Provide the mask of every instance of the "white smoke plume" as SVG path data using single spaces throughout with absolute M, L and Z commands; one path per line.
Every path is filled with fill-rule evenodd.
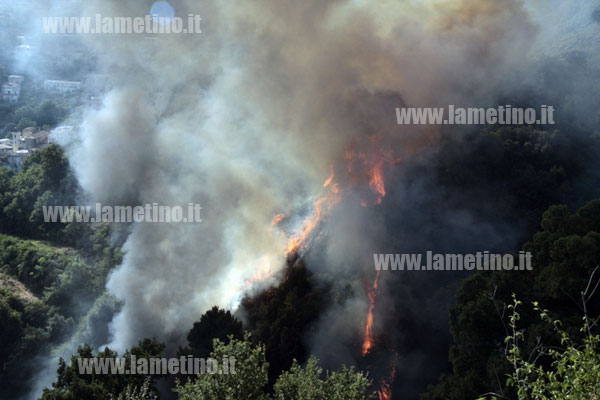
M 470 1 L 384 2 L 335 1 L 327 2 L 260 1 L 249 4 L 226 2 L 172 4 L 179 13 L 195 12 L 203 17 L 201 35 L 159 35 L 154 40 L 141 36 L 91 38 L 89 44 L 100 57 L 101 71 L 113 85 L 100 110 L 88 113 L 81 132 L 82 146 L 73 152 L 73 163 L 81 184 L 95 201 L 118 204 L 145 203 L 173 204 L 202 203 L 202 224 L 135 225 L 125 245 L 125 262 L 109 277 L 108 290 L 125 303 L 112 325 L 112 346 L 122 350 L 143 336 L 156 336 L 175 343 L 201 313 L 212 305 L 227 306 L 236 290 L 259 268 L 281 268 L 286 242 L 269 224 L 276 213 L 294 214 L 310 196 L 317 194 L 331 164 L 342 156 L 346 144 L 384 127 L 392 140 L 410 155 L 432 132 L 410 132 L 392 127 L 395 105 L 392 101 L 378 101 L 381 115 L 389 114 L 387 121 L 368 120 L 374 110 L 362 110 L 361 99 L 385 92 L 397 94 L 392 98 L 412 105 L 435 106 L 446 102 L 459 103 L 492 94 L 495 85 L 522 60 L 536 31 L 519 2 Z M 103 1 L 85 5 L 86 12 L 107 15 L 138 15 L 148 13 L 148 4 Z

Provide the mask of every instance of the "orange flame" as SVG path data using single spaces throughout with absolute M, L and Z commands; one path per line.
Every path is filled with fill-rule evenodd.
M 369 300 L 369 307 L 366 320 L 364 338 L 362 348 L 362 356 L 367 355 L 373 346 L 374 342 L 372 330 L 373 326 L 373 313 L 375 305 L 375 301 L 378 293 L 378 281 L 381 270 L 378 270 L 372 287 L 367 292 Z
M 323 187 L 326 187 L 330 185 L 334 177 L 333 165 L 330 165 L 330 174 L 326 181 L 324 182 Z
M 278 224 L 282 222 L 285 217 L 285 214 L 281 213 L 276 215 L 275 215 L 272 221 L 271 227 L 277 226 Z
M 346 149 L 344 155 L 345 166 L 343 177 L 337 178 L 333 163 L 329 168 L 330 172 L 323 184 L 324 192 L 316 198 L 312 214 L 308 216 L 288 240 L 286 254 L 289 255 L 308 247 L 308 242 L 318 226 L 326 216 L 330 214 L 334 206 L 340 202 L 346 190 L 351 190 L 354 185 L 360 185 L 368 183 L 372 194 L 369 199 L 361 199 L 360 204 L 366 208 L 369 204 L 378 205 L 382 203 L 382 199 L 386 194 L 383 169 L 385 163 L 393 165 L 400 161 L 392 156 L 393 151 L 379 144 L 380 135 L 370 135 L 369 144 L 363 147 L 367 148 L 366 152 L 355 152 L 351 146 Z M 277 225 L 284 217 L 278 214 L 273 221 L 273 225 Z
M 392 392 L 391 385 L 394 381 L 396 372 L 396 368 L 395 366 L 398 358 L 398 354 L 396 353 L 391 365 L 391 369 L 389 377 L 382 379 L 380 388 L 377 392 L 378 398 L 380 400 L 391 400 Z
M 259 261 L 258 266 L 254 271 L 251 277 L 247 278 L 240 284 L 236 288 L 234 292 L 238 294 L 252 287 L 257 284 L 265 282 L 274 276 L 275 272 L 271 267 L 271 266 L 266 260 L 265 262 Z
M 375 164 L 370 171 L 370 186 L 373 191 L 378 194 L 377 201 L 376 199 L 377 204 L 381 204 L 382 198 L 385 197 L 386 193 L 383 175 L 382 168 L 383 164 L 383 160 L 379 159 Z
M 401 160 L 393 156 L 393 151 L 379 143 L 381 135 L 377 134 L 369 136 L 369 145 L 360 147 L 367 150 L 355 152 L 352 146 L 347 147 L 344 154 L 345 168 L 334 169 L 333 163 L 329 168 L 330 172 L 323 184 L 324 192 L 316 198 L 312 213 L 304 219 L 300 227 L 288 239 L 286 254 L 289 256 L 308 247 L 311 241 L 316 240 L 313 236 L 321 222 L 330 214 L 332 210 L 342 199 L 345 191 L 351 190 L 353 186 L 364 187 L 367 183 L 372 194 L 359 200 L 362 207 L 382 204 L 382 200 L 386 195 L 386 190 L 384 178 L 384 165 L 397 165 Z M 369 306 L 366 318 L 362 348 L 362 357 L 366 356 L 372 349 L 374 345 L 373 328 L 373 315 L 378 294 L 378 281 L 381 273 L 377 270 L 373 285 L 366 290 L 369 300 Z M 392 394 L 391 385 L 395 377 L 397 353 L 389 377 L 381 380 L 381 387 L 377 392 L 379 400 L 390 400 Z M 273 219 L 272 226 L 276 226 L 285 219 L 285 214 L 278 214 Z M 258 273 L 257 280 L 266 279 L 271 273 L 263 274 Z M 343 171 L 342 179 L 336 176 L 336 172 Z
M 289 255 L 299 250 L 299 249 L 307 247 L 307 241 L 311 234 L 322 220 L 324 216 L 330 213 L 332 209 L 341 199 L 337 185 L 333 185 L 327 194 L 318 198 L 315 202 L 313 212 L 304 222 L 300 230 L 289 239 L 286 254 Z
M 377 391 L 378 399 L 381 400 L 390 400 L 392 392 L 390 383 L 383 381 L 385 382 L 382 382 L 380 390 Z
M 357 155 L 346 153 L 346 160 L 354 162 L 356 158 L 362 161 L 363 169 L 368 177 L 370 190 L 375 196 L 371 203 L 375 205 L 380 205 L 386 194 L 383 169 L 385 163 L 392 165 L 397 165 L 402 160 L 399 158 L 395 158 L 391 149 L 383 147 L 380 143 L 380 134 L 370 136 L 370 145 L 367 153 L 360 153 Z M 368 199 L 361 199 L 361 206 L 365 207 L 369 205 Z
M 369 136 L 369 142 L 356 145 L 365 151 L 355 152 L 351 145 L 345 149 L 344 156 L 345 168 L 335 168 L 335 164 L 329 165 L 329 175 L 323 183 L 323 191 L 315 200 L 312 212 L 290 236 L 287 242 L 286 255 L 289 256 L 308 247 L 310 243 L 318 238 L 315 233 L 323 220 L 331 213 L 333 209 L 342 199 L 344 194 L 357 186 L 363 187 L 368 182 L 370 191 L 374 194 L 367 199 L 361 199 L 360 203 L 364 208 L 371 204 L 379 205 L 386 194 L 383 169 L 386 163 L 394 165 L 400 161 L 392 157 L 393 151 L 379 143 L 381 135 L 377 134 Z M 365 342 L 370 342 L 363 345 L 363 354 L 367 353 L 372 345 L 372 336 L 373 312 L 376 293 L 369 292 L 370 305 L 365 334 Z M 243 283 L 242 287 L 246 287 L 266 280 L 273 275 L 273 270 L 269 267 L 262 266 L 255 271 L 254 275 Z M 274 215 L 271 225 L 272 229 L 279 226 L 287 217 L 284 213 Z M 286 235 L 285 229 L 278 228 L 282 234 Z M 374 286 L 375 291 L 377 288 L 378 273 Z M 340 177 L 336 176 L 336 172 L 342 172 Z

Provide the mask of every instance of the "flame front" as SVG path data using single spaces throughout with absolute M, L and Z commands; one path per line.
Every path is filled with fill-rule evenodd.
M 369 288 L 368 292 L 367 292 L 369 300 L 369 307 L 366 319 L 365 327 L 364 338 L 362 346 L 362 356 L 368 354 L 372 347 L 374 342 L 372 330 L 373 326 L 373 313 L 375 306 L 375 301 L 377 296 L 378 288 L 378 281 L 380 273 L 380 269 L 376 275 L 372 288 Z
M 383 381 L 381 385 L 381 389 L 377 391 L 378 399 L 381 400 L 390 400 L 392 395 L 391 386 L 389 382 Z
M 383 160 L 379 159 L 376 163 L 370 170 L 370 186 L 373 192 L 377 194 L 378 196 L 376 200 L 376 204 L 381 204 L 382 200 L 386 193 L 384 182 L 382 167 L 383 167 Z
M 289 238 L 286 254 L 290 255 L 302 248 L 306 248 L 308 244 L 308 239 L 322 220 L 324 216 L 330 213 L 333 208 L 341 199 L 339 192 L 337 189 L 337 185 L 333 185 L 324 196 L 323 195 L 316 200 L 312 214 L 304 221 L 300 230 L 294 235 Z
M 329 168 L 330 172 L 323 184 L 323 193 L 316 198 L 312 212 L 301 224 L 288 239 L 286 255 L 289 256 L 307 248 L 318 237 L 315 233 L 322 222 L 342 199 L 346 192 L 358 189 L 360 204 L 364 207 L 371 205 L 380 205 L 386 194 L 386 189 L 384 179 L 384 165 L 397 165 L 401 160 L 394 157 L 392 150 L 380 144 L 380 134 L 369 136 L 369 145 L 358 148 L 366 148 L 366 151 L 355 151 L 352 145 L 347 147 L 344 154 L 345 165 L 343 169 L 337 168 L 332 164 Z M 377 271 L 373 284 L 367 290 L 369 306 L 366 318 L 362 348 L 362 357 L 366 356 L 372 349 L 374 345 L 373 328 L 373 315 L 378 291 L 380 271 Z M 395 375 L 394 360 L 389 378 L 381 380 L 381 388 L 377 392 L 379 400 L 390 400 L 392 395 L 391 386 Z M 277 226 L 286 218 L 284 214 L 278 214 L 273 219 L 272 226 Z M 335 175 L 342 170 L 341 178 Z
M 326 187 L 330 185 L 333 180 L 335 175 L 334 174 L 333 165 L 331 165 L 330 168 L 330 174 L 326 181 L 324 182 L 323 187 Z
M 380 144 L 380 134 L 369 136 L 369 143 L 365 151 L 355 151 L 352 146 L 347 147 L 344 154 L 345 167 L 341 178 L 336 175 L 336 170 L 333 163 L 329 168 L 330 172 L 323 184 L 324 192 L 316 198 L 312 213 L 303 222 L 300 227 L 289 238 L 286 252 L 288 256 L 302 249 L 308 247 L 311 236 L 325 217 L 330 214 L 336 204 L 340 202 L 346 192 L 354 190 L 358 188 L 362 193 L 360 204 L 364 207 L 381 204 L 386 192 L 383 169 L 386 164 L 396 165 L 400 160 L 393 157 L 393 151 Z M 283 220 L 282 213 L 274 218 L 274 226 Z M 368 185 L 368 193 L 361 189 Z
M 391 368 L 389 377 L 382 379 L 380 388 L 377 392 L 378 398 L 380 400 L 391 400 L 392 392 L 391 385 L 395 378 L 396 370 L 395 366 L 398 358 L 398 354 L 396 352 L 391 364 Z

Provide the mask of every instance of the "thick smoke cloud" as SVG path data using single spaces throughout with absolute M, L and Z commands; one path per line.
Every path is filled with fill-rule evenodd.
M 94 200 L 113 204 L 152 203 L 169 204 L 202 203 L 204 221 L 199 225 L 164 225 L 137 224 L 125 244 L 126 255 L 123 265 L 109 277 L 108 290 L 125 303 L 121 312 L 114 320 L 112 346 L 123 349 L 142 336 L 155 336 L 176 342 L 202 311 L 214 304 L 227 307 L 235 290 L 265 262 L 275 269 L 283 265 L 284 240 L 269 228 L 272 217 L 280 211 L 293 216 L 309 197 L 318 192 L 330 164 L 340 159 L 347 143 L 375 132 L 364 129 L 383 129 L 406 157 L 423 146 L 424 137 L 436 136 L 436 132 L 401 130 L 393 126 L 394 100 L 401 99 L 407 104 L 430 105 L 447 102 L 458 103 L 491 93 L 499 80 L 521 60 L 535 31 L 519 2 L 429 2 L 383 3 L 376 7 L 358 2 L 286 2 L 262 1 L 246 5 L 218 2 L 192 7 L 192 3 L 173 4 L 180 13 L 192 11 L 203 15 L 202 35 L 163 35 L 151 40 L 137 34 L 117 40 L 111 37 L 93 38 L 89 44 L 100 56 L 102 69 L 115 88 L 105 96 L 103 109 L 90 112 L 81 130 L 82 146 L 74 152 L 73 161 L 81 183 Z M 147 11 L 142 4 L 103 2 L 86 6 L 87 12 L 108 15 L 138 15 Z M 386 123 L 371 119 L 376 110 L 361 110 L 363 99 L 385 92 L 397 94 L 372 104 L 382 114 L 389 113 Z M 354 242 L 365 238 L 347 237 Z
M 395 106 L 491 105 L 501 92 L 519 85 L 531 64 L 530 54 L 543 55 L 539 35 L 552 35 L 536 14 L 544 2 L 478 0 L 378 1 L 325 1 L 261 0 L 250 3 L 225 1 L 203 2 L 191 1 L 171 2 L 178 15 L 201 14 L 202 34 L 147 37 L 143 35 L 90 35 L 81 39 L 98 58 L 98 71 L 107 89 L 101 109 L 87 111 L 80 131 L 81 145 L 70 150 L 71 160 L 89 201 L 117 205 L 154 203 L 181 206 L 193 201 L 202 205 L 202 224 L 134 224 L 125 244 L 125 262 L 111 275 L 106 289 L 124 304 L 111 324 L 110 347 L 123 350 L 141 338 L 155 336 L 175 348 L 195 320 L 210 306 L 234 307 L 243 283 L 265 267 L 273 272 L 285 266 L 286 238 L 270 225 L 275 214 L 283 213 L 290 217 L 285 226 L 292 230 L 311 209 L 312 196 L 319 194 L 331 164 L 341 163 L 348 144 L 362 145 L 369 135 L 379 132 L 405 163 L 425 156 L 444 133 L 437 129 L 395 126 Z M 361 209 L 350 194 L 331 218 L 325 249 L 310 256 L 324 280 L 372 269 L 372 253 L 389 242 L 390 229 L 380 212 Z M 367 305 L 363 292 L 357 287 L 357 297 L 326 313 L 317 338 L 310 338 L 314 351 L 328 363 L 336 342 L 341 348 L 333 362 L 352 360 L 344 337 L 340 332 L 360 334 Z M 78 5 L 83 15 L 141 16 L 148 13 L 151 3 L 101 0 Z M 398 176 L 394 195 L 417 207 L 420 196 L 432 196 L 428 182 L 406 186 Z M 499 245 L 511 229 L 478 221 L 480 236 Z M 473 227 L 469 215 L 450 215 L 442 218 L 448 225 Z M 403 221 L 412 230 L 418 222 Z

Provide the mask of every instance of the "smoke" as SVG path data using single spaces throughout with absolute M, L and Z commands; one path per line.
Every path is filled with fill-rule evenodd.
M 405 3 L 402 8 L 387 2 L 376 8 L 357 2 L 309 3 L 262 1 L 249 5 L 217 3 L 199 8 L 204 22 L 202 35 L 163 35 L 152 41 L 138 36 L 117 42 L 107 37 L 96 44 L 115 87 L 106 97 L 103 109 L 88 116 L 82 131 L 83 144 L 73 158 L 81 183 L 97 201 L 128 204 L 132 202 L 168 204 L 202 203 L 204 221 L 199 225 L 135 225 L 125 246 L 125 263 L 111 276 L 107 289 L 125 303 L 123 309 L 113 322 L 113 347 L 123 349 L 141 336 L 156 336 L 177 342 L 196 317 L 212 304 L 227 306 L 233 291 L 258 268 L 266 255 L 274 268 L 282 264 L 284 241 L 270 230 L 270 221 L 276 213 L 291 214 L 318 190 L 331 163 L 342 156 L 346 144 L 384 128 L 406 153 L 419 147 L 428 132 L 406 133 L 390 125 L 394 104 L 389 98 L 374 102 L 370 109 L 352 113 L 370 93 L 376 100 L 380 92 L 395 93 L 410 105 L 466 101 L 475 93 L 483 96 L 522 58 L 534 29 L 516 0 L 501 7 L 494 2 Z M 143 7 L 106 2 L 88 9 L 119 15 L 146 11 Z M 378 108 L 388 119 L 371 119 Z M 184 3 L 173 6 L 182 11 L 192 9 Z
M 260 269 L 283 269 L 286 240 L 270 223 L 276 214 L 290 215 L 289 229 L 293 229 L 311 210 L 312 197 L 321 192 L 330 165 L 341 163 L 348 145 L 363 146 L 378 131 L 403 162 L 396 171 L 430 153 L 441 136 L 457 131 L 395 125 L 395 106 L 492 105 L 497 96 L 523 83 L 534 59 L 542 54 L 539 35 L 554 35 L 536 16 L 538 9 L 549 10 L 540 2 L 479 0 L 331 1 L 260 0 L 250 3 L 222 1 L 206 2 L 189 1 L 171 2 L 178 15 L 201 14 L 203 33 L 184 35 L 88 35 L 80 39 L 98 59 L 97 71 L 107 88 L 101 109 L 86 111 L 80 131 L 81 143 L 70 151 L 72 165 L 90 201 L 119 205 L 201 203 L 203 221 L 199 224 L 134 224 L 124 246 L 125 260 L 111 275 L 106 289 L 124 304 L 111 323 L 110 347 L 122 351 L 144 337 L 157 337 L 174 350 L 197 318 L 211 306 L 235 307 L 241 287 Z M 324 249 L 313 252 L 307 266 L 315 265 L 323 279 L 337 280 L 340 275 L 362 274 L 372 268 L 372 253 L 424 224 L 426 213 L 410 214 L 423 198 L 438 199 L 427 182 L 412 182 L 402 173 L 386 184 L 396 187 L 387 195 L 398 208 L 362 209 L 350 194 L 331 217 Z M 358 287 L 355 297 L 327 312 L 312 343 L 314 352 L 326 362 L 352 360 L 350 345 L 359 332 L 368 303 Z M 482 221 L 475 223 L 470 215 L 449 215 L 438 217 L 453 233 L 471 229 L 468 236 L 493 246 L 504 246 L 513 229 Z M 142 16 L 150 12 L 151 2 L 104 0 L 81 3 L 82 15 Z M 409 242 L 414 248 L 425 247 L 426 238 Z M 440 244 L 440 248 L 458 244 L 456 240 Z M 389 215 L 402 226 L 390 226 Z M 422 237 L 442 239 L 432 233 Z M 392 309 L 399 305 L 390 299 Z

